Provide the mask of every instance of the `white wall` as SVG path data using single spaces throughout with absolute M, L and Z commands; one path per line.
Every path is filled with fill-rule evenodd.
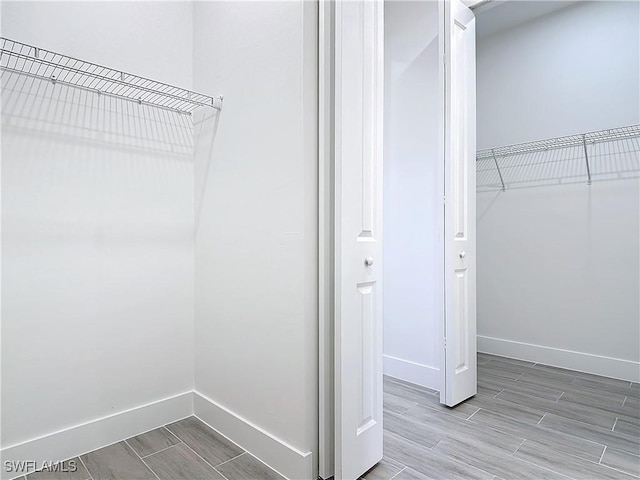
M 189 89 L 193 83 L 193 20 L 191 3 L 184 1 L 171 1 L 155 2 L 130 0 L 114 2 L 110 1 L 70 2 L 52 1 L 2 1 L 2 36 L 17 41 L 37 46 L 74 57 Z
M 489 36 L 479 38 L 477 42 L 477 136 L 479 149 L 633 124 L 638 122 L 640 99 L 640 44 L 638 40 L 638 2 L 614 1 L 585 1 Z M 521 4 L 526 10 L 531 2 L 515 2 L 510 8 L 516 8 Z M 479 25 L 483 22 L 481 13 L 478 18 Z
M 2 387 L 2 448 L 180 394 L 193 388 L 194 282 L 193 251 L 193 161 L 188 143 L 189 121 L 174 114 L 63 87 L 3 74 L 2 161 Z M 2 32 L 6 37 L 186 86 L 191 86 L 192 7 L 188 4 L 163 3 L 2 2 Z M 152 426 L 131 419 L 119 430 L 100 427 L 77 444 L 58 445 L 46 455 L 92 449 L 134 429 Z
M 225 99 L 211 157 L 196 241 L 196 414 L 290 478 L 315 478 L 318 421 L 317 324 L 317 58 L 317 7 L 310 2 L 196 2 L 194 16 L 195 40 L 195 88 L 223 93 Z
M 611 181 L 540 187 L 478 194 L 478 345 L 481 350 L 638 381 L 640 354 L 640 306 L 639 209 L 640 187 L 637 179 Z M 634 2 L 584 2 L 531 22 L 478 40 L 478 147 L 487 147 L 639 123 L 640 74 L 639 69 L 639 5 Z
M 384 372 L 389 375 L 439 390 L 440 347 L 439 334 L 441 328 L 443 287 L 442 280 L 442 163 L 438 157 L 440 125 L 437 118 L 440 108 L 438 54 L 438 2 L 386 2 L 385 7 L 385 114 L 384 203 Z

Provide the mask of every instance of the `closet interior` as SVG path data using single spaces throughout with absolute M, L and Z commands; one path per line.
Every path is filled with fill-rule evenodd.
M 628 45 L 627 39 L 637 35 L 638 6 L 623 2 L 510 2 L 477 8 L 477 45 L 477 318 L 479 351 L 637 382 L 637 363 L 640 359 L 639 252 L 640 121 L 638 108 L 638 45 Z
M 201 165 L 204 172 L 211 159 L 212 141 L 223 98 L 203 94 L 49 50 L 46 44 L 36 46 L 2 37 L 0 55 L 2 91 L 2 246 L 3 252 L 2 399 L 2 452 L 4 461 L 66 459 L 190 414 L 193 367 L 193 250 L 195 218 L 194 200 L 203 195 L 194 184 L 194 163 Z M 3 467 L 2 479 L 12 474 Z

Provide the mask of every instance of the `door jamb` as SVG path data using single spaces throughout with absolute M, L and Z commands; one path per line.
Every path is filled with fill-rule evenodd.
M 334 89 L 334 39 L 335 25 L 334 12 L 335 6 L 332 0 L 320 0 L 318 6 L 319 10 L 318 47 L 318 136 L 319 188 L 318 215 L 319 247 L 318 264 L 319 280 L 318 284 L 319 320 L 319 442 L 318 452 L 319 477 L 325 479 L 334 476 L 334 430 L 334 409 L 335 399 L 334 376 L 334 308 L 335 240 L 335 187 L 334 176 L 335 172 L 334 139 L 335 100 Z

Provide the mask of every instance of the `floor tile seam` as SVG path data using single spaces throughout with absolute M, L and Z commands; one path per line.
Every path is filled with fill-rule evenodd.
M 543 416 L 542 417 L 537 423 L 536 425 L 540 425 L 541 423 L 547 415 L 548 413 L 549 412 L 544 412 Z
M 229 479 L 216 469 L 214 465 L 213 465 L 205 459 L 200 455 L 192 448 L 185 442 L 182 443 L 195 455 L 199 458 L 206 464 L 209 466 L 224 479 L 229 480 Z
M 602 390 L 592 389 L 588 387 L 577 386 L 566 384 L 545 385 L 532 383 L 526 379 L 512 382 L 523 387 L 534 389 L 537 387 L 555 391 L 561 393 L 557 400 L 563 397 L 565 393 L 574 394 L 580 394 L 584 393 L 597 395 L 601 396 L 609 394 L 610 395 L 616 395 L 620 397 L 624 397 L 623 394 L 608 392 Z M 568 386 L 573 387 L 570 392 L 561 388 Z
M 243 452 L 225 461 L 220 463 L 221 464 L 216 465 L 216 468 L 221 466 L 234 460 L 244 455 L 249 452 L 244 451 Z
M 617 404 L 614 399 L 596 399 L 585 397 L 581 397 L 582 402 L 575 400 L 568 400 L 562 395 L 558 402 L 560 404 L 572 404 L 592 408 L 600 409 L 602 407 L 595 405 L 598 403 L 611 403 L 614 407 L 622 409 L 625 406 L 621 404 L 623 403 Z M 571 392 L 571 395 L 578 395 L 577 393 Z M 591 401 L 593 403 L 587 403 Z M 608 410 L 602 410 L 605 411 L 610 411 Z M 615 411 L 611 413 L 616 413 Z
M 601 461 L 603 457 L 608 446 L 605 445 L 602 453 L 599 460 L 597 461 L 575 455 L 569 452 L 565 451 L 561 451 L 561 453 L 570 457 L 574 459 L 594 465 L 601 465 Z M 552 448 L 547 446 L 540 442 L 533 440 L 529 439 L 528 441 L 532 443 L 541 445 L 544 448 Z M 607 465 L 602 465 L 605 466 Z
M 482 407 L 477 407 L 474 405 L 473 405 L 476 409 L 476 411 L 475 411 L 464 420 L 470 421 L 472 417 L 482 409 Z
M 519 460 L 542 469 L 546 470 L 571 480 L 572 477 L 570 477 L 562 473 L 544 466 L 536 464 L 536 463 L 529 460 L 525 459 L 524 458 L 515 456 L 515 452 L 514 451 L 513 457 Z M 573 457 L 583 461 L 589 461 L 580 457 Z M 566 455 L 566 452 L 562 452 L 565 453 Z
M 528 413 L 537 415 L 542 414 L 543 419 L 547 413 L 543 410 L 531 407 L 527 405 L 521 405 L 501 398 L 496 400 L 500 400 L 513 406 L 511 408 L 519 409 L 532 410 Z M 520 420 L 519 418 L 504 414 L 498 406 L 494 409 L 484 406 L 486 407 L 477 407 L 485 410 L 485 411 L 493 413 L 502 417 L 506 417 L 511 419 Z M 474 415 L 479 412 L 475 412 L 470 416 Z M 540 422 L 540 420 L 537 421 Z
M 514 451 L 511 455 L 515 455 L 522 445 L 525 443 L 526 439 L 527 438 L 523 438 L 523 439 L 518 446 Z
M 89 480 L 94 480 L 92 475 L 88 468 L 84 462 L 81 458 L 80 456 L 77 457 L 81 463 L 82 464 L 89 475 Z
M 535 428 L 539 427 L 543 432 L 559 434 L 561 439 L 566 436 L 601 447 L 606 449 L 606 445 L 581 437 L 578 437 L 574 435 L 547 428 L 543 425 L 529 425 L 530 427 Z M 499 427 L 486 425 L 490 428 L 500 433 L 517 438 L 514 434 L 503 430 Z M 520 444 L 512 454 L 515 454 L 524 443 L 526 440 L 544 445 L 539 440 L 523 438 Z M 595 463 L 594 461 L 574 455 L 563 450 L 563 453 L 579 459 Z M 497 415 L 509 419 L 509 417 L 493 412 Z
M 611 430 L 610 428 L 605 426 L 587 422 L 573 417 L 567 416 L 567 412 L 552 411 L 550 412 L 546 412 L 546 414 L 551 414 L 567 419 L 579 422 L 583 424 L 588 425 L 602 429 L 602 430 L 610 432 Z M 595 414 L 596 413 L 604 417 L 608 414 L 613 417 L 615 415 L 608 412 L 602 411 L 600 412 L 589 412 Z M 540 410 L 529 405 L 512 402 L 518 405 L 525 407 L 531 408 L 535 410 Z M 584 405 L 580 405 L 590 410 L 598 410 L 597 408 Z M 569 408 L 567 408 L 570 414 L 573 410 Z
M 620 440 L 631 441 L 640 444 L 640 439 L 633 435 L 618 431 L 616 432 L 604 427 L 579 420 L 554 413 L 550 412 L 550 414 L 574 422 L 578 423 L 582 426 L 593 428 L 597 429 L 598 433 L 607 434 L 615 433 L 615 437 Z
M 436 444 L 431 447 L 424 447 L 429 450 L 433 450 L 435 454 L 446 457 L 456 463 L 459 463 L 483 472 L 489 475 L 496 476 L 488 471 L 475 465 L 473 465 L 447 453 L 445 451 L 437 450 L 436 447 L 444 440 L 457 441 L 456 439 L 447 435 L 443 439 L 439 440 Z M 405 439 L 412 443 L 416 443 L 409 439 Z M 404 469 L 411 468 L 406 466 L 405 465 Z M 406 438 L 400 435 L 402 438 Z
M 605 445 L 605 448 L 604 448 L 602 453 L 598 462 L 600 465 L 602 462 L 602 460 L 607 449 L 607 445 Z
M 553 473 L 567 479 L 572 479 L 566 475 L 551 469 L 522 458 L 520 457 L 516 457 L 515 455 L 515 451 L 511 456 L 513 458 L 536 467 Z
M 172 448 L 176 447 L 180 445 L 184 445 L 184 441 L 179 440 L 179 442 L 152 453 L 142 456 L 141 455 L 142 460 L 147 458 L 163 452 Z
M 640 475 L 637 475 L 628 471 L 625 471 L 615 467 L 606 464 L 602 464 L 602 467 L 627 475 L 628 475 L 635 478 L 640 478 Z
M 128 440 L 124 440 L 125 443 L 134 453 L 146 467 L 153 474 L 156 479 L 160 480 L 159 476 L 156 473 L 136 451 L 131 446 L 127 441 Z
M 611 431 L 615 431 L 615 428 L 618 422 L 619 418 L 620 417 L 616 417 L 614 424 L 611 429 Z
M 541 424 L 536 426 L 538 428 L 550 434 L 559 434 L 562 438 L 566 436 L 572 439 L 576 439 L 580 441 L 595 445 L 603 448 L 603 449 L 607 447 L 607 445 L 598 442 L 587 438 L 577 436 L 570 433 L 563 432 L 546 426 L 546 425 Z
M 505 400 L 505 402 L 512 403 L 516 407 L 520 407 L 529 409 L 535 411 L 532 413 L 538 414 L 538 412 L 543 414 L 541 419 L 535 424 L 526 422 L 517 417 L 503 413 L 498 407 L 495 410 L 488 407 L 481 407 L 479 408 L 490 414 L 499 416 L 499 417 L 509 421 L 515 421 L 523 423 L 528 426 L 533 427 L 539 424 L 548 413 L 533 408 L 510 402 Z M 474 415 L 479 412 L 474 412 L 473 416 Z
M 386 430 L 387 433 L 398 437 L 405 441 L 427 450 L 430 450 L 437 446 L 443 439 L 450 439 L 451 437 L 447 434 L 433 445 L 431 446 L 427 446 L 398 433 Z M 403 463 L 392 458 L 390 459 L 402 465 L 404 465 Z
M 576 456 L 566 452 L 561 452 L 564 454 L 581 461 L 586 462 L 593 465 L 597 465 L 609 469 L 614 470 L 621 473 L 635 477 L 637 476 L 626 471 L 601 463 L 603 457 L 608 447 L 606 444 L 599 461 L 597 463 L 591 460 L 581 457 Z M 537 466 L 541 468 L 545 468 L 548 470 L 550 470 L 549 468 L 538 465 L 533 462 L 524 459 L 520 457 L 515 457 Z M 551 470 L 552 471 L 561 475 L 565 474 Z
M 162 428 L 163 428 L 181 442 L 186 444 L 186 442 L 176 433 L 172 431 L 169 427 L 171 425 L 177 422 L 171 422 L 171 423 L 163 425 Z M 185 418 L 189 418 L 191 417 L 187 417 Z
M 405 466 L 403 466 L 403 468 L 391 477 L 389 480 L 392 480 L 409 467 Z
M 166 424 L 159 428 L 162 428 L 167 432 L 174 437 L 180 442 L 184 443 L 183 439 L 181 438 L 175 433 L 168 428 L 168 427 L 171 423 L 175 423 L 176 422 L 173 422 Z M 189 417 L 184 417 L 187 418 L 191 418 Z
M 496 432 L 506 436 L 520 441 L 520 445 L 515 449 L 517 450 L 522 444 L 526 439 L 523 437 L 517 436 L 512 433 L 505 431 L 498 427 L 481 423 L 470 422 L 474 424 L 473 425 L 482 427 L 482 425 Z M 456 437 L 446 434 L 445 439 L 453 440 L 454 441 L 458 441 Z M 495 447 L 505 451 L 505 453 L 509 453 L 505 448 L 501 447 Z M 509 417 L 504 417 L 503 415 L 499 415 L 505 418 L 509 419 Z M 436 447 L 440 441 L 432 448 Z M 514 453 L 516 452 L 512 452 L 511 455 Z

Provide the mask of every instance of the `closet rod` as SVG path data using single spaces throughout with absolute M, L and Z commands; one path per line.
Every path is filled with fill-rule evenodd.
M 49 81 L 53 84 L 59 84 L 78 88 L 99 94 L 119 98 L 137 103 L 161 108 L 189 115 L 198 108 L 205 107 L 221 110 L 223 96 L 215 97 L 202 94 L 136 75 L 82 60 L 2 37 L 0 37 L 0 70 Z

